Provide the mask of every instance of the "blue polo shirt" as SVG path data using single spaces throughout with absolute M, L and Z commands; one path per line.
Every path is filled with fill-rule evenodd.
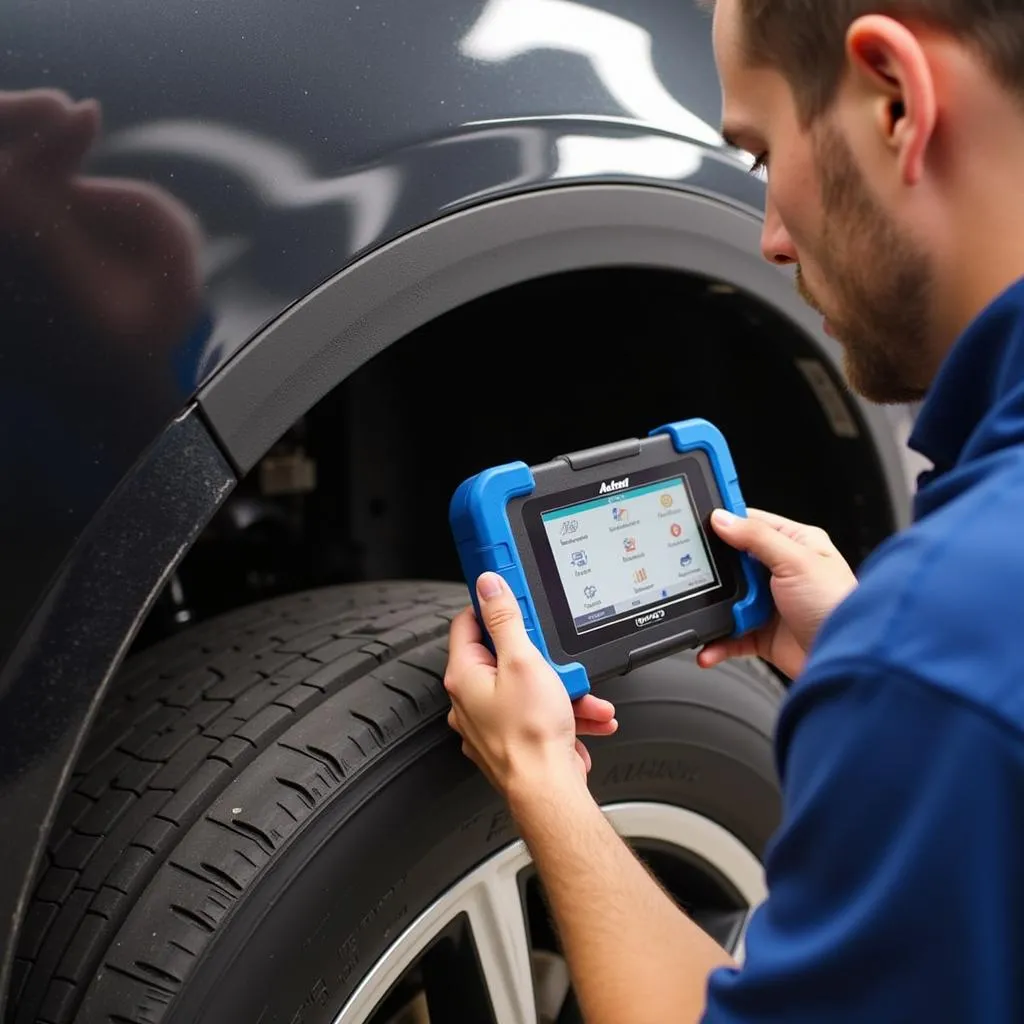
M 829 618 L 781 713 L 775 742 L 784 796 L 783 822 L 766 855 L 769 899 L 750 919 L 743 969 L 715 971 L 710 979 L 706 1024 L 880 1024 L 884 1022 L 1024 1023 L 1024 285 L 1023 279 L 998 297 L 956 341 L 929 393 L 910 441 L 935 467 L 919 480 L 912 526 L 883 544 L 862 567 L 860 586 Z

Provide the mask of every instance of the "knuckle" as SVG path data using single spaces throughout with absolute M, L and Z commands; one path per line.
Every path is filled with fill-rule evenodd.
M 489 618 L 490 625 L 499 629 L 508 625 L 516 621 L 518 617 L 518 608 L 507 604 L 503 604 L 490 611 Z
M 746 538 L 766 538 L 771 536 L 775 532 L 772 526 L 767 523 L 757 519 L 748 516 L 740 518 L 740 524 L 738 528 Z

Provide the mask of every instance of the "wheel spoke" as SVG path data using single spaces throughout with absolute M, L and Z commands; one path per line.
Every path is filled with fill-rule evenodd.
M 537 1011 L 540 1024 L 562 1023 L 562 1015 L 569 999 L 571 990 L 571 981 L 566 961 L 560 954 L 542 950 L 534 950 L 532 957 Z
M 537 1024 L 530 946 L 525 913 L 517 880 L 519 865 L 514 862 L 497 864 L 497 870 L 485 874 L 467 896 L 465 907 L 496 1021 L 519 1024 Z
M 462 1024 L 467 1021 L 482 1024 L 499 1024 L 500 1019 L 494 1016 L 485 980 L 481 972 L 467 917 L 463 914 L 456 919 L 423 956 L 421 967 L 429 1024 Z
M 496 1024 L 583 1024 L 564 962 L 556 953 L 557 939 L 538 917 L 544 913 L 531 894 L 530 857 L 522 841 L 497 852 L 456 883 L 416 918 L 393 946 L 369 971 L 336 1017 L 334 1024 L 421 1024 L 425 1007 L 431 1024 L 492 1021 Z M 660 804 L 624 803 L 604 809 L 611 823 L 644 857 L 662 869 L 668 889 L 699 925 L 742 960 L 744 934 L 750 913 L 766 896 L 763 868 L 754 855 L 721 826 L 690 811 Z
M 695 923 L 728 952 L 734 955 L 741 951 L 742 940 L 750 912 L 747 908 L 732 910 L 710 909 L 694 910 L 690 916 Z

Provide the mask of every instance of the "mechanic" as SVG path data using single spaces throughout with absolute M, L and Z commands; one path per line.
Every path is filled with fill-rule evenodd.
M 774 738 L 785 810 L 766 857 L 768 899 L 750 918 L 741 967 L 673 904 L 610 827 L 586 787 L 589 755 L 577 737 L 615 731 L 614 707 L 592 694 L 571 705 L 562 685 L 527 639 L 516 602 L 498 576 L 485 573 L 477 582 L 483 617 L 496 645 L 496 664 L 484 648 L 471 609 L 453 620 L 446 683 L 465 751 L 504 796 L 545 884 L 584 1017 L 590 1024 L 644 1022 L 1024 1021 L 1024 361 L 1024 4 L 1016 0 L 717 0 L 712 31 L 724 98 L 724 137 L 769 168 L 762 251 L 771 262 L 796 265 L 798 287 L 842 346 L 851 388 L 879 404 L 924 401 L 910 443 L 933 464 L 918 482 L 912 525 L 882 545 L 864 564 L 858 582 L 822 531 L 758 512 L 741 519 L 715 513 L 715 532 L 768 565 L 779 617 L 752 640 L 712 643 L 697 656 L 703 667 L 756 652 L 794 678 Z

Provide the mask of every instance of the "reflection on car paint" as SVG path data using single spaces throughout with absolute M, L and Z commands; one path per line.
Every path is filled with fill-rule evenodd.
M 5 12 L 5 58 L 0 68 L 0 97 L 49 88 L 67 110 L 94 109 L 96 121 L 70 172 L 73 149 L 43 151 L 39 184 L 70 174 L 80 211 L 103 192 L 110 202 L 91 202 L 88 229 L 110 249 L 109 260 L 79 260 L 75 273 L 33 279 L 33 253 L 74 238 L 73 217 L 46 217 L 45 206 L 18 199 L 15 176 L 0 181 L 0 207 L 26 221 L 4 237 L 0 317 L 6 416 L 0 447 L 0 475 L 7 495 L 42 494 L 41 514 L 26 523 L 15 501 L 0 502 L 0 561 L 9 579 L 0 608 L 0 663 L 63 559 L 111 490 L 202 385 L 259 330 L 362 253 L 467 205 L 555 183 L 612 180 L 690 188 L 757 210 L 764 194 L 710 127 L 718 115 L 719 97 L 711 64 L 708 18 L 689 5 L 617 4 L 613 13 L 573 0 L 445 0 L 444 9 L 392 0 L 325 5 L 315 26 L 282 16 L 277 5 L 161 5 L 139 20 L 123 0 L 71 6 L 51 0 L 12 0 Z M 32 320 L 48 299 L 44 279 L 80 298 L 65 305 L 61 324 Z M 55 31 L 81 45 L 51 46 Z
M 624 110 L 640 121 L 716 147 L 723 144 L 720 133 L 671 94 L 657 74 L 652 57 L 651 32 L 630 19 L 569 0 L 488 0 L 478 19 L 460 43 L 460 51 L 473 59 L 495 63 L 508 61 L 534 50 L 558 50 L 584 57 L 608 93 Z

